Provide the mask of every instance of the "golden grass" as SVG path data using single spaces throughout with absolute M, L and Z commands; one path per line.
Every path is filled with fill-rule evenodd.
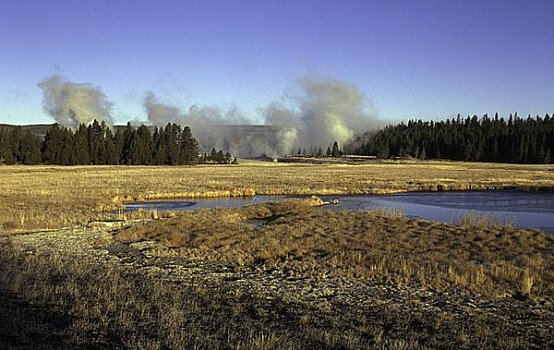
M 131 253 L 137 263 L 106 263 L 49 250 L 32 249 L 17 236 L 0 237 L 0 293 L 0 312 L 0 345 L 16 348 L 123 348 L 163 349 L 203 348 L 270 349 L 352 349 L 491 348 L 513 349 L 526 348 L 552 348 L 551 320 L 554 291 L 554 236 L 535 231 L 498 227 L 457 226 L 401 217 L 397 212 L 326 212 L 315 208 L 317 200 L 305 199 L 243 207 L 183 212 L 170 219 L 147 222 L 116 233 L 116 239 L 124 242 L 154 240 L 184 257 L 155 257 Z M 310 286 L 329 296 L 329 300 L 314 302 L 286 295 L 267 299 L 241 283 L 242 270 L 264 276 L 279 274 L 281 280 L 262 284 L 262 288 L 277 288 L 284 280 L 310 281 Z M 185 266 L 224 266 L 227 271 L 238 271 L 236 283 L 216 280 L 186 279 L 175 281 L 164 279 L 161 268 L 148 273 L 140 266 L 174 266 L 181 263 Z M 334 302 L 333 294 L 343 282 L 347 288 L 360 282 L 378 288 L 360 292 L 352 303 Z M 247 222 L 253 219 L 264 220 L 266 225 L 254 226 Z M 303 290 L 295 288 L 292 293 L 300 295 Z M 60 327 L 58 318 L 67 320 Z
M 125 241 L 155 240 L 188 259 L 216 261 L 238 265 L 259 265 L 288 271 L 290 275 L 364 279 L 385 283 L 443 290 L 458 289 L 473 295 L 482 295 L 492 298 L 510 298 L 516 294 L 526 298 L 554 297 L 554 236 L 536 231 L 497 226 L 453 225 L 412 219 L 380 212 L 331 212 L 318 210 L 305 201 L 291 200 L 279 203 L 269 203 L 243 207 L 185 212 L 171 219 L 151 222 L 131 227 L 118 233 L 115 238 Z M 267 224 L 259 226 L 247 224 L 251 220 L 265 220 Z
M 0 258 L 3 268 L 0 272 L 0 309 L 4 314 L 0 315 L 0 347 L 4 349 L 81 349 L 111 349 L 115 348 L 138 349 L 206 349 L 229 348 L 244 349 L 272 348 L 272 344 L 284 349 L 298 348 L 287 338 L 282 339 L 279 333 L 248 315 L 249 308 L 256 308 L 255 301 L 244 298 L 237 300 L 231 296 L 225 288 L 175 285 L 171 282 L 144 276 L 117 266 L 85 263 L 54 252 L 47 255 L 27 255 L 2 239 L 0 249 Z M 229 317 L 232 304 L 237 306 L 238 315 Z
M 511 219 L 496 215 L 493 213 L 484 213 L 482 214 L 474 212 L 472 213 L 468 213 L 454 218 L 453 222 L 457 223 L 461 225 L 472 226 L 478 228 L 505 227 L 514 227 L 515 223 Z
M 0 230 L 56 228 L 85 223 L 92 220 L 109 217 L 111 211 L 121 209 L 124 202 L 135 200 L 164 199 L 199 197 L 246 196 L 257 194 L 298 194 L 305 195 L 390 193 L 408 191 L 435 190 L 499 189 L 504 188 L 539 189 L 554 189 L 554 165 L 522 165 L 444 162 L 380 162 L 359 165 L 329 164 L 324 165 L 257 162 L 243 162 L 239 165 L 225 166 L 209 165 L 165 167 L 157 166 L 81 166 L 71 167 L 49 166 L 0 166 Z
M 167 218 L 132 226 L 115 234 L 122 243 L 154 241 L 159 245 L 156 259 L 180 258 L 201 264 L 221 264 L 234 270 L 270 275 L 276 270 L 283 279 L 312 281 L 314 286 L 329 282 L 321 292 L 332 291 L 336 283 L 367 282 L 384 290 L 430 293 L 439 304 L 443 296 L 456 296 L 453 300 L 474 300 L 502 307 L 506 314 L 488 310 L 455 311 L 413 306 L 428 302 L 420 297 L 400 299 L 361 294 L 372 301 L 362 306 L 331 304 L 317 308 L 308 302 L 292 301 L 284 296 L 270 300 L 253 295 L 249 289 L 222 283 L 187 285 L 168 281 L 134 266 L 98 263 L 53 251 L 42 255 L 11 243 L 19 236 L 0 237 L 0 324 L 0 348 L 12 340 L 3 335 L 13 333 L 24 342 L 16 347 L 89 348 L 285 348 L 458 348 L 549 348 L 552 343 L 551 331 L 541 323 L 538 331 L 518 322 L 520 314 L 511 318 L 511 303 L 528 303 L 539 308 L 543 314 L 532 314 L 543 324 L 551 320 L 554 291 L 554 236 L 535 231 L 503 227 L 489 217 L 466 217 L 458 226 L 405 218 L 397 209 L 371 212 L 327 212 L 313 208 L 314 199 L 234 208 L 180 212 L 136 212 L 127 217 Z M 525 190 L 554 188 L 554 166 L 440 162 L 378 163 L 359 165 L 322 165 L 249 162 L 234 166 L 148 167 L 102 166 L 92 167 L 0 166 L 0 232 L 69 226 L 112 217 L 125 201 L 171 198 L 233 196 L 248 196 L 256 194 L 337 194 L 388 193 L 406 191 L 520 188 Z M 51 332 L 57 314 L 69 324 Z M 39 317 L 41 304 L 47 321 Z M 93 245 L 108 245 L 100 240 Z M 266 223 L 258 227 L 251 222 Z

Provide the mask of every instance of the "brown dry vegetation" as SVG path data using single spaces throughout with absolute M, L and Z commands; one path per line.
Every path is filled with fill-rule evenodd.
M 146 349 L 217 348 L 240 349 L 369 348 L 396 349 L 444 348 L 552 348 L 554 344 L 554 259 L 554 236 L 535 230 L 522 230 L 500 225 L 492 217 L 463 217 L 459 226 L 406 218 L 393 210 L 366 212 L 326 212 L 314 207 L 318 199 L 295 200 L 244 207 L 183 212 L 145 212 L 121 215 L 130 218 L 165 219 L 140 222 L 112 232 L 90 221 L 112 217 L 125 201 L 147 199 L 288 194 L 387 193 L 405 191 L 519 188 L 525 190 L 554 188 L 554 166 L 438 162 L 384 163 L 353 165 L 276 164 L 252 162 L 234 166 L 154 167 L 0 167 L 0 232 L 9 233 L 0 240 L 0 348 L 139 348 Z M 72 225 L 69 229 L 29 232 L 41 228 L 55 228 Z
M 313 207 L 310 200 L 277 202 L 244 207 L 185 212 L 174 218 L 137 225 L 117 233 L 116 238 L 128 242 L 153 240 L 190 260 L 205 260 L 237 265 L 262 265 L 268 268 L 277 268 L 292 276 L 317 276 L 322 277 L 367 279 L 379 282 L 444 290 L 459 289 L 471 294 L 495 298 L 510 298 L 514 296 L 538 298 L 554 296 L 554 236 L 535 230 L 520 230 L 509 227 L 487 226 L 482 222 L 459 225 L 452 225 L 375 212 L 327 212 Z M 252 220 L 260 222 L 264 225 L 251 225 Z
M 271 349 L 365 349 L 419 349 L 444 348 L 537 349 L 553 347 L 554 286 L 553 237 L 542 232 L 501 227 L 454 226 L 375 212 L 326 212 L 313 207 L 315 200 L 293 200 L 245 207 L 184 212 L 172 218 L 141 223 L 111 234 L 101 233 L 89 242 L 92 246 L 65 246 L 68 241 L 79 240 L 80 230 L 65 233 L 69 237 L 47 233 L 5 236 L 0 245 L 0 297 L 0 346 L 11 348 L 109 348 L 180 349 L 184 348 Z
M 526 190 L 554 188 L 554 165 L 526 165 L 442 162 L 378 162 L 357 165 L 335 164 L 296 164 L 253 162 L 245 162 L 239 165 L 231 166 L 200 165 L 190 167 L 94 166 L 59 167 L 55 166 L 0 166 L 0 230 L 47 228 L 57 228 L 84 223 L 109 216 L 111 211 L 120 209 L 125 201 L 137 200 L 200 197 L 246 196 L 257 194 L 341 194 L 390 193 L 406 191 L 520 188 Z

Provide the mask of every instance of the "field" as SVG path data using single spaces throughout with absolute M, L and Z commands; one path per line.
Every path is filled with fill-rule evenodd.
M 517 188 L 525 190 L 554 188 L 554 165 L 518 165 L 477 163 L 431 162 L 398 163 L 390 162 L 353 165 L 326 165 L 255 162 L 245 162 L 235 166 L 151 167 L 136 166 L 58 167 L 41 166 L 33 167 L 9 166 L 0 167 L 0 230 L 59 228 L 106 218 L 120 208 L 125 201 L 167 198 L 238 196 L 248 196 L 256 194 L 303 194 L 307 195 L 376 193 L 380 194 L 406 191 L 488 189 Z
M 236 208 L 172 212 L 123 214 L 116 211 L 127 200 L 210 196 L 270 194 L 388 193 L 397 191 L 518 188 L 523 190 L 554 189 L 554 166 L 431 162 L 348 165 L 279 164 L 251 162 L 233 166 L 162 167 L 0 167 L 3 233 L 0 240 L 0 348 L 137 348 L 148 349 L 211 348 L 258 349 L 362 349 L 481 348 L 526 349 L 554 347 L 554 278 L 554 236 L 538 231 L 499 226 L 486 218 L 467 218 L 460 226 L 408 218 L 395 211 L 333 212 L 319 210 L 320 199 L 312 198 Z

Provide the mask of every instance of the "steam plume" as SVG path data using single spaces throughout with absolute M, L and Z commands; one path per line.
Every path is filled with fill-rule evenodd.
M 364 130 L 370 126 L 371 118 L 364 111 L 365 98 L 359 89 L 354 85 L 336 80 L 319 80 L 312 78 L 301 78 L 299 82 L 305 93 L 300 105 L 300 117 L 304 125 L 301 142 L 316 146 L 327 146 L 335 141 L 344 144 L 352 138 L 357 130 Z
M 292 152 L 292 150 L 299 135 L 300 127 L 300 121 L 297 115 L 291 110 L 276 102 L 272 102 L 264 111 L 264 116 L 266 125 L 272 125 L 278 127 L 278 135 L 276 144 L 273 150 L 276 153 L 281 155 Z
M 190 126 L 194 134 L 204 149 L 208 151 L 212 148 L 228 150 L 238 156 L 255 156 L 263 153 L 274 156 L 291 153 L 298 148 L 310 149 L 325 148 L 336 141 L 342 146 L 352 139 L 356 132 L 363 132 L 379 123 L 376 118 L 366 111 L 368 102 L 360 90 L 355 85 L 337 80 L 327 80 L 305 77 L 297 80 L 303 94 L 295 100 L 297 107 L 293 109 L 276 102 L 272 103 L 261 111 L 266 126 L 244 125 L 250 122 L 234 109 L 224 112 L 216 108 L 193 106 L 185 114 L 176 107 L 160 103 L 155 95 L 149 91 L 145 96 L 143 104 L 149 120 L 153 125 L 164 126 L 168 121 Z
M 147 92 L 144 98 L 143 105 L 147 113 L 148 120 L 155 125 L 162 125 L 168 123 L 177 123 L 181 117 L 181 112 L 177 107 L 165 105 L 159 102 L 156 96 L 151 92 Z
M 244 117 L 234 107 L 226 112 L 214 107 L 203 107 L 196 105 L 192 105 L 187 112 L 182 112 L 178 107 L 161 103 L 155 94 L 151 92 L 147 92 L 143 102 L 143 106 L 147 114 L 148 120 L 154 125 L 163 127 L 168 123 L 175 123 L 190 126 L 196 139 L 198 140 L 204 151 L 208 151 L 212 148 L 227 150 L 238 155 L 251 155 L 264 151 L 259 151 L 262 145 L 256 144 L 258 140 L 254 139 L 246 133 L 239 133 L 240 129 L 237 125 L 245 125 L 249 124 L 249 120 Z
M 357 132 L 364 131 L 378 124 L 377 118 L 366 111 L 367 100 L 356 86 L 339 80 L 324 80 L 311 77 L 305 77 L 297 80 L 303 92 L 298 101 L 298 112 L 273 103 L 265 111 L 264 116 L 267 124 L 281 126 L 279 151 L 289 153 L 300 147 L 315 149 L 320 147 L 324 149 L 335 141 L 343 146 L 354 137 Z
M 43 91 L 43 109 L 61 125 L 74 129 L 81 123 L 88 124 L 96 120 L 101 121 L 105 121 L 108 125 L 112 126 L 112 120 L 110 115 L 112 104 L 100 90 L 88 83 L 76 83 L 70 82 L 60 75 L 54 75 L 37 84 Z

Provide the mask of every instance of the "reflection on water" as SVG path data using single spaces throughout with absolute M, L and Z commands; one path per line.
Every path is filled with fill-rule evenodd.
M 339 208 L 331 206 L 325 208 L 329 210 L 368 210 L 383 207 L 392 207 L 403 211 L 406 216 L 445 222 L 455 222 L 465 215 L 471 214 L 484 215 L 490 215 L 500 222 L 511 223 L 516 227 L 537 228 L 554 233 L 554 192 L 489 191 L 467 191 L 463 192 L 417 192 L 405 193 L 382 196 L 337 196 L 341 203 Z
M 324 206 L 323 210 L 369 210 L 379 208 L 392 208 L 402 211 L 407 217 L 420 218 L 445 222 L 455 222 L 466 214 L 490 215 L 500 222 L 512 223 L 516 227 L 537 228 L 554 233 L 554 192 L 485 191 L 467 191 L 463 192 L 414 192 L 381 196 L 367 195 L 355 195 L 321 196 L 326 202 L 338 198 L 341 204 Z M 131 211 L 139 208 L 165 210 L 183 210 L 220 207 L 231 207 L 285 199 L 292 196 L 257 196 L 250 198 L 234 198 L 200 199 L 173 201 L 159 201 L 131 203 L 126 206 L 127 210 Z

